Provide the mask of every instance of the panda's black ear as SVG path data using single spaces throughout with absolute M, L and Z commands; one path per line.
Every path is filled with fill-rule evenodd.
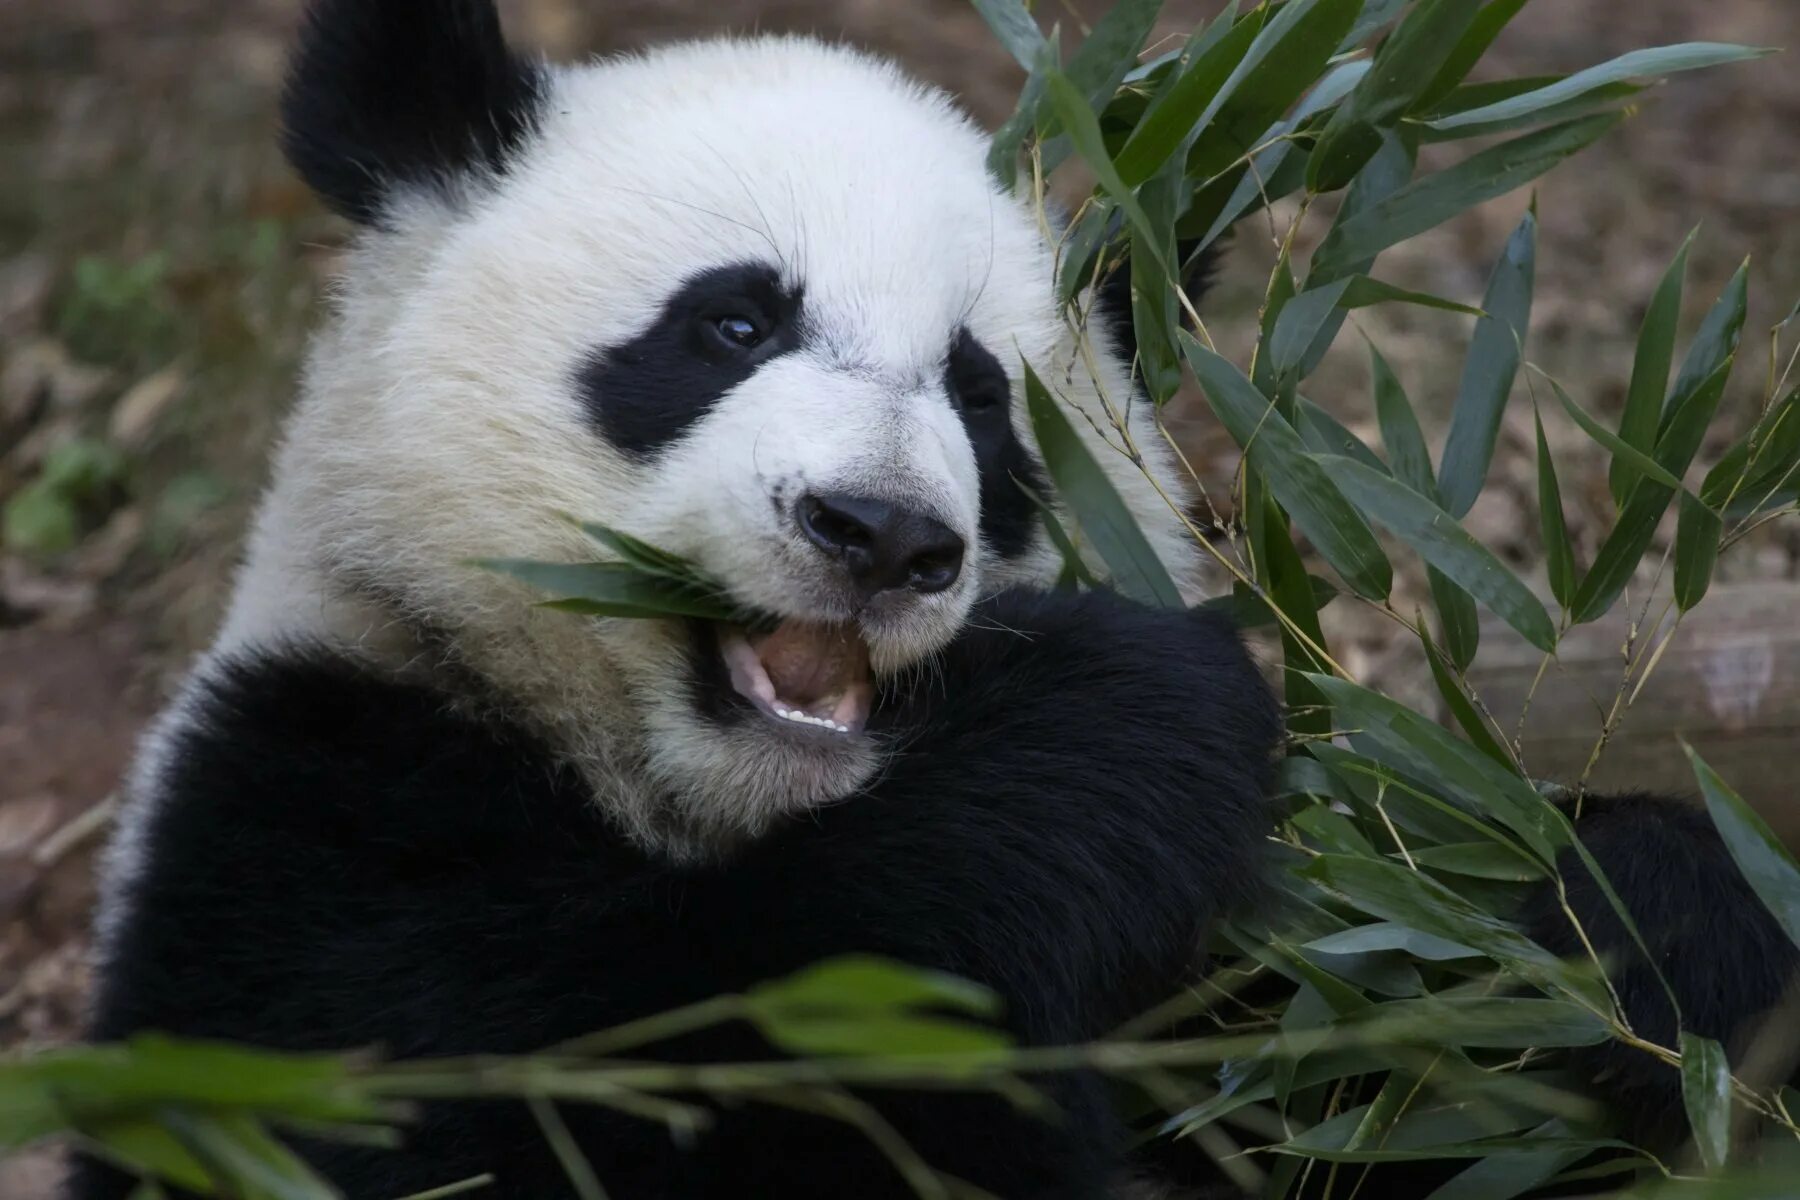
M 1137 349 L 1131 302 L 1131 270 L 1128 262 L 1119 266 L 1101 280 L 1097 288 L 1096 307 L 1103 318 L 1123 361 L 1130 363 L 1135 359 Z M 1196 253 L 1197 240 L 1177 244 L 1178 261 L 1182 264 L 1182 284 L 1197 312 L 1218 267 L 1223 248 L 1222 241 L 1215 241 Z
M 395 186 L 441 186 L 471 172 L 498 173 L 536 125 L 547 90 L 543 69 L 509 52 L 492 0 L 311 0 L 282 97 L 283 150 L 300 175 L 333 209 L 361 224 L 380 224 L 385 200 Z

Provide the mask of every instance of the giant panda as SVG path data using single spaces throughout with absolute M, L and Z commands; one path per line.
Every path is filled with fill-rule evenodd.
M 1051 492 L 1019 395 L 1024 360 L 1087 412 L 1120 401 L 1143 463 L 1096 455 L 1184 593 L 1200 593 L 1199 564 L 1176 511 L 1181 483 L 1132 388 L 1127 318 L 1078 356 L 1058 311 L 1046 218 L 984 170 L 985 136 L 944 97 L 866 53 L 776 36 L 686 44 L 576 67 L 549 67 L 509 51 L 489 0 L 314 0 L 283 97 L 284 148 L 303 179 L 359 228 L 329 320 L 316 338 L 221 632 L 142 748 L 105 873 L 92 1038 L 150 1030 L 308 1051 L 372 1045 L 398 1057 L 527 1052 L 851 953 L 873 953 L 975 979 L 1000 994 L 1008 1032 L 1032 1046 L 1094 1039 L 1179 988 L 1216 919 L 1258 901 L 1279 712 L 1255 662 L 1222 618 L 1050 588 L 1062 564 L 1021 484 Z M 868 1139 L 834 1121 L 768 1105 L 722 1106 L 692 1142 L 607 1108 L 565 1105 L 561 1116 L 610 1195 L 622 1198 L 910 1196 L 910 1184 Z M 873 1091 L 862 1098 L 933 1167 L 998 1197 L 1101 1197 L 1125 1186 L 1127 1133 L 1100 1079 L 1071 1072 L 1040 1079 L 1054 1118 L 988 1095 Z M 494 1200 L 553 1200 L 575 1192 L 524 1106 L 496 1101 L 429 1106 L 397 1151 L 305 1141 L 305 1154 L 353 1200 L 399 1197 L 489 1173 Z M 566 514 L 601 521 L 692 560 L 776 625 L 570 618 L 471 559 L 593 557 Z M 1764 938 L 1762 961 L 1726 961 L 1737 987 L 1719 1009 L 1732 1023 L 1770 1003 L 1785 959 L 1722 860 L 1685 854 L 1704 835 L 1675 810 L 1638 804 L 1591 828 L 1603 862 L 1652 852 L 1680 859 L 1666 884 Z M 767 1056 L 753 1031 L 730 1025 L 643 1052 L 687 1061 Z M 125 1196 L 130 1179 L 85 1159 L 72 1177 L 75 1200 Z M 1699 937 L 1672 916 L 1649 936 Z

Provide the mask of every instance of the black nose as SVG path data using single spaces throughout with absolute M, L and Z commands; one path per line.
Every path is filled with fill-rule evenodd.
M 925 594 L 949 589 L 959 576 L 965 548 L 964 540 L 937 519 L 872 498 L 839 494 L 809 494 L 802 497 L 797 507 L 798 524 L 807 538 L 822 551 L 841 560 L 858 587 L 868 594 L 905 587 Z

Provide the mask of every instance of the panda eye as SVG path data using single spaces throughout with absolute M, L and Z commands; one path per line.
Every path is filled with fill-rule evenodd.
M 765 323 L 758 317 L 742 312 L 729 312 L 707 316 L 703 323 L 708 335 L 726 350 L 745 351 L 754 349 L 767 339 L 768 333 Z
M 990 386 L 978 386 L 973 388 L 963 390 L 959 396 L 961 406 L 965 411 L 974 412 L 990 410 L 1005 404 L 1005 396 L 997 388 Z

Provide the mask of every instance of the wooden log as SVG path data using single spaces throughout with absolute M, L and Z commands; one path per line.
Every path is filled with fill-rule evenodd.
M 1571 631 L 1533 692 L 1543 655 L 1506 626 L 1484 614 L 1481 650 L 1469 674 L 1471 685 L 1510 736 L 1522 728 L 1520 743 L 1527 767 L 1538 777 L 1571 784 L 1582 775 L 1620 688 L 1627 652 L 1671 638 L 1588 777 L 1590 791 L 1643 789 L 1696 797 L 1699 790 L 1680 743 L 1684 739 L 1793 846 L 1800 842 L 1800 582 L 1762 582 L 1718 586 L 1678 626 L 1664 596 L 1618 607 L 1604 619 Z M 1635 632 L 1631 622 L 1647 612 Z

